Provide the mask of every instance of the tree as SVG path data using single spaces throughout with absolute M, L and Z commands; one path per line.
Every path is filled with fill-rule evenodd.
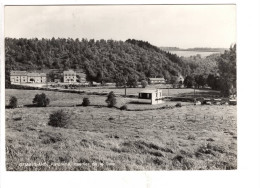
M 203 75 L 196 75 L 195 78 L 195 82 L 198 87 L 202 87 L 205 86 L 206 82 L 206 80 Z
M 149 83 L 145 80 L 143 80 L 142 79 L 141 84 L 144 89 L 148 84 Z
M 82 106 L 89 106 L 90 104 L 89 98 L 85 97 L 86 98 L 83 98 Z
M 123 74 L 120 73 L 116 75 L 115 78 L 116 87 L 125 86 L 126 86 L 126 84 L 127 82 L 125 77 L 121 75 Z
M 127 85 L 130 87 L 135 87 L 133 88 L 137 87 L 138 84 L 137 83 L 138 80 L 136 75 L 129 75 L 128 78 Z
M 220 75 L 221 83 L 220 89 L 222 94 L 225 96 L 229 96 L 230 94 L 231 88 L 235 88 L 233 90 L 233 92 L 236 92 L 236 44 L 232 46 L 231 45 L 230 49 L 225 51 L 220 57 L 217 61 L 218 61 L 218 66 Z
M 104 76 L 103 71 L 98 71 L 96 78 L 96 81 L 102 84 L 103 82 Z
M 174 89 L 175 88 L 177 84 L 178 78 L 177 76 L 172 76 L 170 81 L 170 85 L 171 83 Z
M 215 88 L 215 81 L 216 79 L 214 75 L 213 74 L 209 74 L 206 80 L 207 85 L 213 89 Z
M 11 96 L 9 100 L 9 107 L 12 108 L 17 108 L 18 104 L 18 101 L 16 97 L 15 96 Z
M 190 76 L 186 76 L 184 80 L 184 84 L 187 88 L 191 88 L 194 84 L 194 78 Z
M 53 112 L 51 115 L 50 113 L 48 125 L 55 127 L 67 127 L 70 123 L 70 117 L 67 113 L 62 110 L 57 110 L 59 111 Z
M 109 106 L 110 108 L 115 106 L 116 104 L 116 97 L 113 91 L 111 91 L 108 95 L 106 101 L 104 101 L 108 104 L 108 108 Z
M 48 73 L 47 76 L 47 81 L 50 82 L 54 82 L 54 79 L 58 76 L 52 71 Z
M 47 107 L 45 106 L 49 105 L 50 101 L 45 94 L 46 93 L 41 93 L 43 94 L 36 94 L 33 100 L 33 104 L 36 104 L 36 106 L 41 107 Z

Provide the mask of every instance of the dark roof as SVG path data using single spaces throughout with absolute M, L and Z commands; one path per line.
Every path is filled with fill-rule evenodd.
M 27 71 L 11 71 L 10 74 L 12 76 L 27 76 Z

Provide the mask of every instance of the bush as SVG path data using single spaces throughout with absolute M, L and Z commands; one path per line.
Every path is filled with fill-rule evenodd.
M 174 106 L 179 107 L 183 106 L 180 104 L 182 103 L 178 103 Z
M 11 96 L 9 100 L 9 107 L 12 108 L 17 108 L 18 104 L 18 101 L 16 97 L 15 96 Z
M 115 95 L 113 91 L 111 91 L 108 95 L 106 101 L 105 101 L 108 105 L 108 107 L 114 107 L 116 103 L 116 99 Z
M 120 110 L 127 110 L 128 108 L 126 104 L 122 106 L 121 105 Z
M 85 97 L 86 98 L 83 98 L 82 106 L 89 106 L 90 104 L 90 103 L 89 99 Z
M 33 100 L 33 104 L 35 104 L 39 107 L 47 107 L 45 106 L 49 105 L 50 101 L 48 97 L 47 99 L 47 96 L 43 93 L 41 94 L 36 94 L 34 99 Z
M 70 116 L 62 110 L 57 110 L 59 111 L 53 112 L 51 115 L 50 113 L 48 125 L 55 127 L 67 127 L 70 122 Z
M 142 79 L 141 84 L 144 89 L 148 84 L 149 83 L 145 80 L 143 80 Z

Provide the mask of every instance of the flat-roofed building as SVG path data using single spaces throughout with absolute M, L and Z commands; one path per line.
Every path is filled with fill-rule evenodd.
M 155 104 L 161 104 L 163 101 L 162 90 L 156 89 L 152 90 L 144 90 L 140 92 L 139 93 L 138 97 L 140 102 L 144 103 Z

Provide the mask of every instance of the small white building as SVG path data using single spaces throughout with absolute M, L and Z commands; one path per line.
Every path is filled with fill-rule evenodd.
M 72 70 L 67 70 L 69 71 L 64 71 L 63 73 L 64 79 L 64 83 L 76 83 L 77 78 L 76 77 L 76 72 Z
M 154 105 L 152 104 L 159 104 L 163 103 L 163 101 L 162 90 L 156 89 L 152 90 L 144 90 L 140 92 L 139 93 L 138 97 L 141 102 L 150 104 Z
M 28 83 L 46 83 L 46 73 L 29 72 L 25 71 L 11 71 L 10 74 L 10 78 L 11 84 L 15 84 L 17 83 L 21 84 Z
M 152 84 L 165 84 L 166 82 L 164 78 L 149 78 L 149 83 Z

